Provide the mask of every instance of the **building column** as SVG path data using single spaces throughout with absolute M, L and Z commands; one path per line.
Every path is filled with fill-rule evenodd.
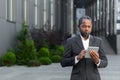
M 106 0 L 106 36 L 110 35 L 109 34 L 109 0 Z
M 58 22 L 55 22 L 55 24 L 57 28 L 55 29 L 60 30 L 61 24 L 61 0 L 57 0 L 57 6 L 56 10 L 57 14 L 57 17 L 55 17 L 56 19 L 54 20 Z
M 105 18 L 105 7 L 106 9 L 105 4 L 105 0 L 102 0 L 102 5 L 103 3 L 102 8 L 102 13 L 103 11 L 102 18 L 102 36 L 106 35 L 105 34 L 105 26 L 106 28 L 105 23 L 106 21 L 105 20 L 106 16 Z
M 51 23 L 50 21 L 51 25 L 51 29 L 52 31 L 55 25 L 55 0 L 51 0 L 51 13 L 50 17 L 51 15 L 51 21 L 50 19 Z
M 35 9 L 35 21 L 34 19 L 35 23 L 34 21 L 35 27 L 38 27 L 38 0 L 35 0 L 35 5 L 34 3 Z
M 71 34 L 73 34 L 73 30 L 74 32 L 73 27 L 73 6 L 74 8 L 73 3 L 74 0 L 68 0 L 68 2 L 66 3 L 68 3 L 67 7 L 68 13 L 67 11 L 68 15 L 67 19 L 69 20 L 67 20 L 68 26 L 67 24 L 68 30 L 68 32 Z
M 116 0 L 114 0 L 114 35 L 118 34 L 117 33 L 117 13 L 118 1 Z
M 102 21 L 101 22 L 102 12 L 102 0 L 99 0 L 99 30 L 98 28 L 99 32 L 99 35 L 101 35 L 101 31 L 102 27 L 101 23 Z
M 47 17 L 46 11 L 47 13 L 46 9 L 48 8 L 46 6 L 47 2 L 48 1 L 44 0 L 44 10 L 43 8 L 44 12 L 43 11 L 44 15 L 43 13 L 44 16 L 43 19 L 44 17 L 43 21 L 43 25 L 46 25 L 47 21 L 46 19 Z
M 24 0 L 23 2 L 24 6 L 23 4 L 24 8 L 23 6 L 24 12 L 23 17 L 25 22 L 27 23 L 27 0 Z
M 96 22 L 97 20 L 96 26 L 97 24 L 96 30 L 96 34 L 99 35 L 99 31 L 98 33 L 99 27 L 99 15 L 100 17 L 99 10 L 100 12 L 99 8 L 100 10 L 99 4 L 100 6 L 99 2 L 100 4 L 99 0 L 97 0 L 96 6 L 97 6 L 96 12 L 97 10 L 96 15 Z
M 108 30 L 107 32 L 108 26 L 108 21 L 107 23 L 108 14 L 107 16 L 108 10 L 108 0 L 105 0 L 105 36 L 107 36 L 107 34 Z
M 114 20 L 114 16 L 113 18 L 114 15 L 113 12 L 114 14 L 113 10 L 114 12 L 113 7 L 114 9 L 113 4 L 113 0 L 110 0 L 110 30 L 109 28 L 110 32 L 110 35 L 113 35 L 114 33 L 114 22 L 113 24 Z
M 93 22 L 94 28 L 93 32 L 95 32 L 96 28 L 96 9 L 95 11 L 96 7 L 95 5 L 96 3 L 94 1 L 93 6 L 93 18 L 94 24 Z
M 97 0 L 95 3 L 95 32 L 97 36 L 97 29 L 98 25 L 97 16 Z

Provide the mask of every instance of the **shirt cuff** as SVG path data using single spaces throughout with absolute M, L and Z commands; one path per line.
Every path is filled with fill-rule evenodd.
M 79 61 L 78 59 L 77 61 L 77 56 L 75 56 L 75 63 L 76 65 Z
M 100 66 L 101 61 L 99 58 L 99 63 L 96 64 L 98 68 L 99 64 Z

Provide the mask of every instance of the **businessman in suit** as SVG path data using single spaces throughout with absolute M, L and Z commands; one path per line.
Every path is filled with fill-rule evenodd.
M 62 58 L 61 63 L 62 67 L 73 66 L 73 67 L 70 80 L 101 80 L 100 75 L 98 71 L 98 68 L 102 68 L 106 67 L 108 63 L 106 55 L 105 55 L 103 46 L 102 39 L 99 38 L 91 35 L 90 34 L 92 30 L 92 21 L 90 17 L 89 16 L 85 16 L 81 18 L 80 17 L 79 24 L 79 34 L 74 35 L 76 36 L 70 38 L 66 40 L 65 48 Z M 98 52 L 94 50 L 92 50 L 88 53 L 87 52 L 87 50 L 89 46 L 99 47 L 99 48 Z M 90 54 L 90 58 L 87 58 L 85 54 Z

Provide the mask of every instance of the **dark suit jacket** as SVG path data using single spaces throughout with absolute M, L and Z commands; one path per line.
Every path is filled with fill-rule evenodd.
M 94 46 L 99 47 L 99 51 L 98 52 L 100 56 L 101 62 L 99 66 L 97 66 L 91 58 L 84 58 L 80 60 L 76 65 L 75 62 L 75 56 L 79 54 L 81 51 L 82 50 L 84 49 L 80 35 L 76 35 L 75 37 L 69 38 L 66 42 L 65 48 L 62 59 L 61 63 L 62 67 L 70 66 L 74 66 L 73 67 L 71 75 L 71 80 L 101 80 L 100 75 L 98 71 L 98 67 L 101 68 L 103 68 L 107 66 L 108 62 L 103 49 L 103 44 L 101 39 L 97 37 L 91 36 L 90 37 L 89 45 L 92 46 Z

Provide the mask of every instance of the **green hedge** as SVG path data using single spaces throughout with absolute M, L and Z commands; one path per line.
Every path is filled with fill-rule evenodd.
M 35 59 L 37 60 L 30 60 L 27 65 L 30 67 L 39 66 L 42 64 L 38 61 L 40 60 Z
M 48 58 L 50 57 L 42 57 L 40 58 L 39 59 L 40 63 L 43 65 L 48 65 L 52 63 L 52 61 Z
M 61 61 L 61 56 L 57 55 L 53 55 L 53 57 L 52 55 L 50 59 L 52 60 L 52 62 L 57 63 Z
M 62 56 L 62 55 L 64 51 L 64 47 L 62 46 L 55 46 L 54 48 L 50 49 L 50 53 L 53 57 L 53 55 L 57 55 Z
M 16 57 L 14 53 L 10 51 L 8 52 L 4 54 L 3 53 L 2 60 L 2 65 L 9 66 L 14 65 L 16 61 Z
M 34 46 L 34 42 L 31 40 L 26 39 L 24 42 L 25 43 L 22 43 L 18 44 L 15 50 L 16 55 L 17 59 L 17 64 L 21 65 L 25 65 L 31 60 L 35 59 L 36 57 L 36 50 Z
M 48 48 L 44 47 L 42 48 L 38 51 L 37 56 L 38 58 L 43 57 L 50 57 L 50 53 Z

